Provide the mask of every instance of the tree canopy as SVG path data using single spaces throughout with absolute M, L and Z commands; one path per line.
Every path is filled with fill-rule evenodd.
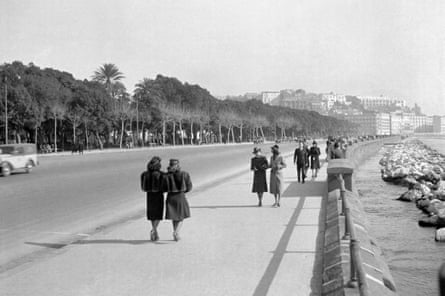
M 24 65 L 20 62 L 14 62 L 0 67 L 0 87 L 7 90 L 9 132 L 11 141 L 36 142 L 39 146 L 43 144 L 51 144 L 64 149 L 80 142 L 93 147 L 100 147 L 117 145 L 121 146 L 128 142 L 142 145 L 151 144 L 202 143 L 238 141 L 250 141 L 259 136 L 272 139 L 302 135 L 322 135 L 346 133 L 354 128 L 347 122 L 313 112 L 266 105 L 256 99 L 243 102 L 231 100 L 219 100 L 212 96 L 209 91 L 195 84 L 184 83 L 175 78 L 158 75 L 153 79 L 143 78 L 135 86 L 134 94 L 130 95 L 120 81 L 124 76 L 114 64 L 105 64 L 93 73 L 92 81 L 75 79 L 72 74 L 49 68 L 42 69 L 33 64 Z M 6 118 L 2 116 L 0 123 L 3 131 Z M 0 132 L 0 142 L 5 142 L 4 133 Z M 2 115 L 6 107 L 3 102 L 0 106 Z

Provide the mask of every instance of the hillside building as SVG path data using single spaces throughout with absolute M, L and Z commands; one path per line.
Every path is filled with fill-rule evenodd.
M 388 106 L 394 106 L 399 108 L 403 108 L 406 107 L 406 101 L 401 99 L 383 96 L 357 96 L 361 103 L 365 109 L 373 109 L 380 108 Z

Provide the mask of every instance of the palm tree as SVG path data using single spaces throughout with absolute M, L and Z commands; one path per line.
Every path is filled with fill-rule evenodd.
M 115 64 L 109 63 L 104 63 L 103 65 L 96 70 L 92 76 L 92 79 L 101 83 L 104 84 L 110 95 L 112 95 L 112 84 L 124 78 L 125 77 L 122 72 L 120 72 L 118 68 Z

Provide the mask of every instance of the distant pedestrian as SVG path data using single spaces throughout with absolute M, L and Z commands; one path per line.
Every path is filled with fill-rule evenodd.
M 166 206 L 166 219 L 172 220 L 173 230 L 173 237 L 175 241 L 179 241 L 180 237 L 179 233 L 182 226 L 183 220 L 190 217 L 190 209 L 185 194 L 186 193 L 192 190 L 192 183 L 189 174 L 181 170 L 178 159 L 170 159 L 168 170 L 165 180 L 166 182 L 167 195 Z
M 331 159 L 344 159 L 345 157 L 345 152 L 341 147 L 339 142 L 337 140 L 334 144 L 333 149 L 331 152 Z
M 265 156 L 261 154 L 261 149 L 256 146 L 253 150 L 254 157 L 251 160 L 251 169 L 254 173 L 253 177 L 253 181 L 252 192 L 257 193 L 258 199 L 258 206 L 261 207 L 262 205 L 263 193 L 268 191 L 266 177 L 266 171 L 269 166 L 267 159 Z
M 286 167 L 284 160 L 279 151 L 279 146 L 274 144 L 271 148 L 272 154 L 269 165 L 271 169 L 270 176 L 270 193 L 274 195 L 275 200 L 274 207 L 280 207 L 280 200 L 283 188 L 283 184 L 284 182 L 283 178 L 282 169 Z
M 164 206 L 163 181 L 163 174 L 161 171 L 161 158 L 154 156 L 147 165 L 147 169 L 141 176 L 141 184 L 142 190 L 146 192 L 146 214 L 147 220 L 151 220 L 152 228 L 150 235 L 150 239 L 153 241 L 157 241 L 159 238 L 157 228 L 163 216 Z
M 308 166 L 308 152 L 306 148 L 304 147 L 302 142 L 300 140 L 298 148 L 295 150 L 294 155 L 293 161 L 297 168 L 297 176 L 298 182 L 302 181 L 302 183 L 305 183 L 306 173 L 305 174 L 306 169 Z
M 316 178 L 318 174 L 318 170 L 320 169 L 320 162 L 319 157 L 321 153 L 320 149 L 317 145 L 317 143 L 314 139 L 313 144 L 312 148 L 311 146 L 309 153 L 310 159 L 310 164 L 312 172 L 312 178 Z

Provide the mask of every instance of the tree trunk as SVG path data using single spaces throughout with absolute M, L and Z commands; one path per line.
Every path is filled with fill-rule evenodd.
M 166 133 L 166 122 L 167 121 L 163 120 L 162 125 L 162 145 L 165 145 Z
M 54 152 L 57 152 L 57 116 L 54 116 Z
M 199 131 L 200 135 L 199 133 L 200 137 L 199 140 L 199 144 L 202 144 L 203 140 L 203 127 L 201 121 L 200 123 L 200 133 Z
M 227 137 L 226 141 L 228 142 L 226 143 L 230 143 L 230 137 L 231 127 L 228 127 Z
M 219 138 L 219 143 L 222 144 L 222 130 L 221 123 L 218 123 Z
M 184 146 L 184 138 L 182 126 L 182 122 L 180 119 L 179 123 L 179 127 L 181 135 L 181 145 Z
M 232 142 L 235 143 L 236 143 L 234 132 L 234 128 L 232 126 L 231 130 L 232 138 Z
M 193 121 L 191 121 L 190 124 L 190 132 L 191 130 L 190 137 L 190 144 L 193 145 L 194 136 L 193 125 Z
M 172 136 L 173 146 L 177 145 L 176 144 L 176 125 L 175 121 L 173 121 L 173 125 Z
M 89 144 L 88 133 L 87 125 L 85 121 L 84 125 L 85 129 L 85 136 L 86 146 L 86 150 L 90 149 L 89 148 Z
M 101 150 L 103 150 L 103 143 L 101 139 L 100 140 L 100 136 L 98 132 L 96 130 L 95 135 L 99 143 L 100 149 Z
M 120 149 L 122 149 L 123 140 L 124 126 L 124 119 L 121 119 L 121 127 L 120 142 Z
M 262 127 L 263 126 L 260 126 L 260 129 L 261 133 L 263 139 L 264 137 L 264 133 Z
M 35 139 L 34 140 L 37 147 L 38 132 L 38 128 L 36 125 L 35 130 L 35 136 L 34 134 Z
M 243 124 L 241 124 L 239 128 L 240 130 L 240 143 L 242 143 L 243 139 Z
M 76 123 L 77 122 L 73 121 L 73 145 L 77 144 L 76 143 Z

